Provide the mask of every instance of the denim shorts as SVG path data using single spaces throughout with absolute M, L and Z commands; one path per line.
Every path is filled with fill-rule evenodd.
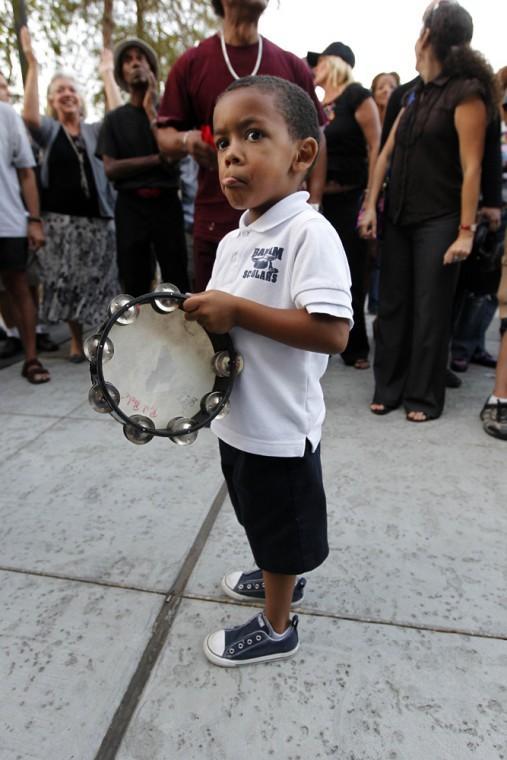
M 319 446 L 314 453 L 307 440 L 304 456 L 287 458 L 264 456 L 240 451 L 219 440 L 222 469 L 237 518 L 244 528 L 258 568 L 269 572 L 285 574 L 298 574 L 312 570 L 322 564 L 328 554 L 326 499 L 323 485 Z

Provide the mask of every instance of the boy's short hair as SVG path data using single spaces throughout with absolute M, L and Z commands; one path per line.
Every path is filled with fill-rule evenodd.
M 290 136 L 294 139 L 304 139 L 312 136 L 319 144 L 320 132 L 316 107 L 307 93 L 299 86 L 287 80 L 273 76 L 261 75 L 263 76 L 250 76 L 241 78 L 232 82 L 217 100 L 217 103 L 226 93 L 243 88 L 254 87 L 263 92 L 273 95 L 277 106 L 286 123 Z

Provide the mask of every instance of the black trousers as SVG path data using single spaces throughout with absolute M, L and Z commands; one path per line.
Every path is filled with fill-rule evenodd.
M 125 292 L 133 296 L 138 296 L 150 291 L 155 271 L 156 260 L 160 266 L 162 281 L 174 284 L 183 292 L 188 291 L 189 287 L 187 272 L 187 257 L 183 215 L 180 201 L 176 189 L 168 189 L 156 198 L 143 198 L 126 191 L 118 193 L 115 211 L 117 249 L 119 275 Z
M 374 402 L 393 407 L 403 404 L 407 411 L 421 411 L 432 417 L 438 417 L 443 409 L 445 398 L 445 381 L 451 326 L 453 299 L 460 268 L 455 264 L 443 266 L 443 257 L 450 244 L 456 239 L 459 225 L 459 214 L 454 214 L 423 222 L 417 225 L 401 226 L 386 220 L 380 275 L 380 291 L 374 364 L 375 384 Z
M 354 320 L 354 325 L 350 333 L 346 350 L 342 353 L 342 357 L 346 364 L 353 364 L 358 359 L 368 358 L 369 344 L 366 329 L 364 307 L 365 309 L 366 277 L 368 253 L 367 242 L 358 236 L 356 225 L 362 194 L 361 189 L 346 192 L 333 194 L 324 194 L 322 202 L 322 210 L 324 215 L 336 230 L 344 247 L 350 269 L 352 285 L 351 289 Z

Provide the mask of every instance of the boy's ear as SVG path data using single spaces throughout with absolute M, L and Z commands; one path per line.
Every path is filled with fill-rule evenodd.
M 316 140 L 312 136 L 301 140 L 293 162 L 293 170 L 298 173 L 301 172 L 306 173 L 314 164 L 318 154 L 319 146 Z

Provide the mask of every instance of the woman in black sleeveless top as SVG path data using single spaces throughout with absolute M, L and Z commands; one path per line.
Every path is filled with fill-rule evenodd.
M 439 417 L 443 410 L 453 297 L 458 276 L 458 264 L 470 254 L 474 235 L 486 125 L 495 112 L 496 89 L 491 70 L 482 57 L 469 48 L 473 27 L 471 16 L 458 3 L 442 0 L 429 6 L 423 17 L 423 26 L 416 44 L 416 67 L 422 79 L 408 95 L 378 160 L 361 218 L 360 229 L 365 238 L 374 238 L 376 233 L 375 205 L 389 164 L 390 175 L 387 193 L 380 279 L 380 297 L 376 336 L 374 397 L 370 409 L 376 414 L 384 414 L 401 405 L 405 408 L 407 421 L 423 422 Z
M 352 50 L 341 42 L 335 42 L 328 46 L 322 54 L 308 53 L 307 60 L 314 69 L 314 83 L 325 91 L 323 106 L 329 121 L 325 128 L 327 151 L 327 176 L 322 202 L 322 212 L 338 232 L 346 252 L 352 278 L 352 302 L 354 314 L 354 326 L 350 333 L 348 345 L 342 356 L 345 363 L 358 369 L 367 369 L 369 348 L 364 313 L 367 261 L 368 252 L 366 242 L 359 237 L 356 226 L 361 200 L 377 156 L 380 139 L 380 123 L 377 109 L 370 92 L 353 80 L 352 70 L 355 60 Z

